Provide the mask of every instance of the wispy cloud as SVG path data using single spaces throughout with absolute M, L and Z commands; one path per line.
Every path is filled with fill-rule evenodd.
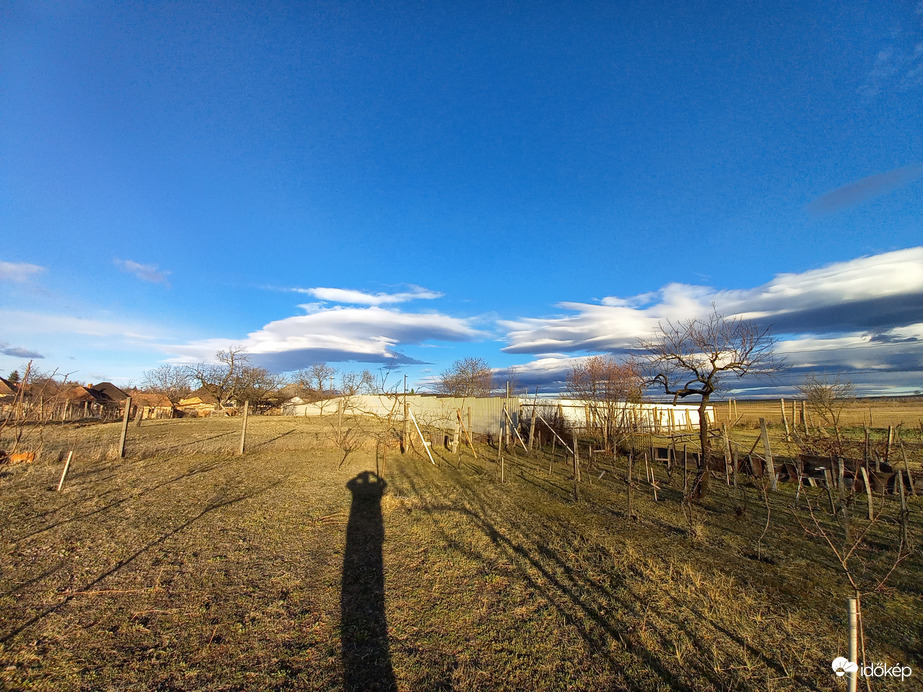
M 0 342 L 0 354 L 12 357 L 35 359 L 43 359 L 45 356 L 33 350 L 20 347 L 14 347 L 4 342 Z
M 116 337 L 138 341 L 155 341 L 163 338 L 162 330 L 151 325 L 135 324 L 122 320 L 112 320 L 27 311 L 7 310 L 0 310 L 0 323 L 8 326 L 6 331 L 16 334 L 20 333 L 28 337 L 35 335 L 68 336 Z
M 133 275 L 137 278 L 146 282 L 157 283 L 168 285 L 168 277 L 171 272 L 167 270 L 161 270 L 157 265 L 151 264 L 142 264 L 131 260 L 115 259 L 114 264 L 122 271 Z
M 45 271 L 44 267 L 38 265 L 27 263 L 19 263 L 0 261 L 0 282 L 8 282 L 21 284 L 26 282 Z
M 391 293 L 382 292 L 371 293 L 350 289 L 324 287 L 308 288 L 304 289 L 300 288 L 290 289 L 294 292 L 310 295 L 322 301 L 360 305 L 378 306 L 388 304 L 396 304 L 420 299 L 429 300 L 441 298 L 444 294 L 413 285 L 409 285 L 407 290 Z
M 243 346 L 253 362 L 276 371 L 288 371 L 321 361 L 328 362 L 420 363 L 401 352 L 402 347 L 436 341 L 469 341 L 484 337 L 484 333 L 472 326 L 471 321 L 435 312 L 414 313 L 374 306 L 361 308 L 336 306 L 330 308 L 312 304 L 302 306 L 307 313 L 271 322 L 243 339 L 209 338 L 169 348 L 179 363 L 211 360 L 217 351 L 232 345 Z
M 848 184 L 826 193 L 809 204 L 807 208 L 810 212 L 820 215 L 840 211 L 857 205 L 888 193 L 913 182 L 923 176 L 923 164 L 916 164 L 873 175 Z
M 893 31 L 889 39 L 876 54 L 872 65 L 864 81 L 857 90 L 864 97 L 870 99 L 875 98 L 885 91 L 894 90 L 905 92 L 923 88 L 923 32 L 921 28 L 923 17 L 923 5 L 918 5 L 915 10 L 916 18 L 909 18 L 904 27 L 900 27 Z

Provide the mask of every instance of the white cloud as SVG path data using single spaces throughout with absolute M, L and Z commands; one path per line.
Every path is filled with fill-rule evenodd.
M 168 284 L 167 276 L 172 272 L 159 269 L 157 265 L 149 264 L 143 264 L 130 260 L 115 259 L 114 264 L 122 271 L 133 275 L 137 278 L 146 282 Z
M 17 263 L 0 261 L 0 281 L 16 283 L 24 283 L 41 273 L 45 271 L 44 267 L 28 263 Z
M 474 328 L 470 321 L 434 312 L 410 313 L 377 307 L 344 307 L 320 308 L 315 304 L 305 305 L 306 314 L 273 321 L 242 339 L 208 339 L 170 347 L 178 362 L 193 362 L 212 359 L 218 350 L 232 346 L 242 346 L 254 361 L 276 370 L 291 370 L 320 360 L 333 362 L 342 361 L 386 362 L 395 358 L 408 362 L 412 361 L 400 353 L 401 346 L 418 345 L 428 341 L 468 341 L 483 337 L 484 333 Z
M 436 292 L 411 284 L 406 291 L 391 293 L 369 293 L 357 290 L 336 288 L 322 287 L 303 289 L 292 289 L 293 291 L 310 295 L 320 300 L 329 302 L 375 306 L 401 303 L 421 299 L 431 300 L 443 297 L 442 293 Z
M 705 316 L 715 305 L 722 314 L 753 319 L 773 327 L 776 334 L 795 333 L 884 332 L 917 322 L 923 311 L 923 246 L 833 264 L 798 274 L 780 274 L 768 283 L 753 289 L 722 290 L 683 284 L 669 284 L 657 292 L 628 298 L 606 297 L 599 304 L 566 302 L 557 305 L 570 313 L 544 318 L 523 318 L 499 323 L 508 331 L 506 352 L 543 354 L 551 352 L 601 351 L 633 348 L 639 339 L 651 337 L 662 320 L 674 321 Z

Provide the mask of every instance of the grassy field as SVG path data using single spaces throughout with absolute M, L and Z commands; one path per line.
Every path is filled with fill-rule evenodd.
M 0 484 L 0 684 L 11 689 L 186 689 L 190 690 L 301 689 L 502 690 L 845 690 L 829 663 L 846 652 L 846 580 L 831 550 L 818 537 L 805 500 L 838 546 L 843 541 L 823 488 L 804 488 L 796 502 L 793 485 L 765 495 L 750 484 L 735 490 L 716 478 L 704 503 L 683 511 L 681 473 L 656 466 L 657 502 L 639 462 L 629 518 L 625 460 L 601 459 L 583 467 L 576 501 L 571 462 L 544 453 L 507 455 L 501 484 L 496 448 L 480 447 L 480 457 L 437 449 L 435 466 L 418 453 L 401 455 L 391 448 L 383 465 L 371 445 L 346 458 L 333 444 L 329 420 L 251 417 L 247 454 L 236 457 L 240 419 L 153 421 L 129 429 L 127 459 L 114 459 L 119 424 L 51 427 L 30 433 L 43 452 L 35 463 L 3 468 Z M 923 669 L 923 559 L 917 549 L 897 566 L 884 588 L 863 598 L 867 661 L 913 666 L 912 679 L 874 682 L 874 689 L 919 690 Z M 897 499 L 875 498 L 881 518 L 871 527 L 855 556 L 863 584 L 871 586 L 893 566 L 899 543 Z M 923 498 L 910 497 L 910 532 L 923 538 Z M 63 491 L 55 492 L 68 449 L 77 451 Z M 849 507 L 856 528 L 864 527 L 861 496 Z M 755 432 L 739 430 L 742 445 Z
M 885 429 L 889 426 L 901 426 L 907 434 L 923 434 L 923 397 L 914 397 L 868 398 L 855 399 L 851 404 L 844 407 L 841 421 L 844 426 L 860 428 L 867 423 L 872 427 Z M 760 417 L 773 424 L 783 427 L 782 405 L 779 399 L 772 400 L 726 401 L 716 401 L 714 405 L 719 422 L 737 421 L 738 426 L 749 427 L 757 427 Z M 801 423 L 801 400 L 784 399 L 787 420 L 792 425 L 795 421 L 792 412 L 792 405 L 795 404 L 795 415 Z M 808 410 L 809 424 L 821 424 L 816 415 Z

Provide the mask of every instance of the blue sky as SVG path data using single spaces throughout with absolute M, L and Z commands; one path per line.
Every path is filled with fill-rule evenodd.
M 133 382 L 161 362 L 196 362 L 229 345 L 245 346 L 255 362 L 283 371 L 323 360 L 341 369 L 375 369 L 393 360 L 417 387 L 461 357 L 478 355 L 529 387 L 553 388 L 576 358 L 599 352 L 623 353 L 664 319 L 687 319 L 717 308 L 770 324 L 793 370 L 770 388 L 740 384 L 760 395 L 781 392 L 810 371 L 839 373 L 865 393 L 913 392 L 923 384 L 923 2 L 802 4 L 754 3 L 394 3 L 0 2 L 0 374 L 28 361 L 83 381 Z

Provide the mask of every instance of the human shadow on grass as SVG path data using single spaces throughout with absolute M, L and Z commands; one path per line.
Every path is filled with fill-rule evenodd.
M 383 479 L 371 471 L 364 471 L 348 482 L 347 487 L 353 495 L 348 522 L 341 585 L 341 651 L 344 676 L 344 690 L 396 690 L 396 684 L 391 664 L 385 608 L 383 554 L 384 527 L 381 509 L 381 497 L 386 485 Z

